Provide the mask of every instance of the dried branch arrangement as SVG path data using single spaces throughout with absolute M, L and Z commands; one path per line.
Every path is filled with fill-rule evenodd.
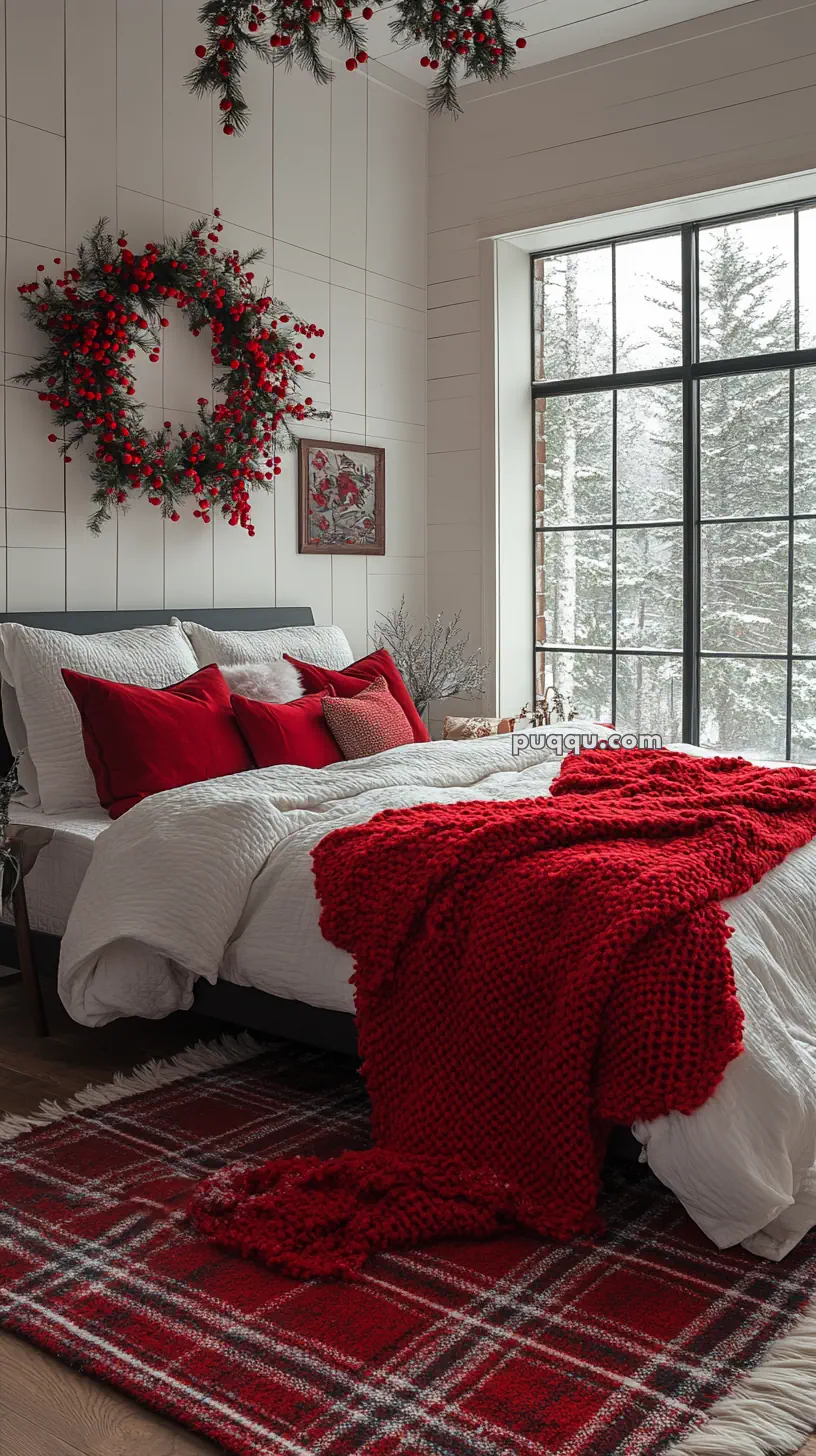
M 397 665 L 418 711 L 422 714 L 431 702 L 452 697 L 477 698 L 483 694 L 488 663 L 482 658 L 481 651 L 468 652 L 469 637 L 460 630 L 460 612 L 450 622 L 444 623 L 441 614 L 418 624 L 410 615 L 402 597 L 399 607 L 377 618 L 373 639 L 377 647 L 387 647 Z

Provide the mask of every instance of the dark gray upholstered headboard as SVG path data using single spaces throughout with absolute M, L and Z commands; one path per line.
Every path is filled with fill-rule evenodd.
M 84 635 L 136 627 L 169 624 L 172 617 L 198 622 L 214 630 L 262 630 L 271 628 L 312 625 L 314 620 L 312 610 L 305 607 L 259 607 L 225 608 L 180 608 L 168 610 L 152 609 L 26 613 L 0 614 L 0 623 L 15 622 L 30 626 Z M 4 729 L 0 728 L 0 771 L 4 773 L 12 761 Z

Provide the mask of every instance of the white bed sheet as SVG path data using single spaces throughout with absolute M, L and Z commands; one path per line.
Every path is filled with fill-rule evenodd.
M 90 863 L 95 843 L 100 835 L 112 822 L 107 812 L 101 808 L 69 812 L 48 813 L 13 802 L 10 807 L 10 827 L 28 827 L 51 832 L 51 838 L 39 851 L 35 862 L 25 878 L 26 897 L 32 929 L 60 936 L 64 934 L 72 908 Z M 9 912 L 1 917 L 8 923 L 12 919 Z

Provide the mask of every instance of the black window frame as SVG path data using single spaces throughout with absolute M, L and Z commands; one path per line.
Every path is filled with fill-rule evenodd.
M 699 744 L 701 663 L 707 659 L 782 661 L 786 663 L 785 760 L 791 759 L 794 663 L 816 663 L 816 653 L 793 653 L 795 523 L 816 518 L 816 512 L 795 511 L 794 444 L 797 369 L 816 367 L 816 347 L 800 350 L 800 294 L 799 214 L 816 209 L 816 197 L 588 241 L 584 243 L 539 250 L 530 258 L 533 507 L 533 702 L 538 702 L 538 661 L 543 653 L 588 653 L 611 658 L 612 721 L 616 721 L 617 657 L 682 658 L 682 737 L 684 742 Z M 708 229 L 765 217 L 793 215 L 794 349 L 786 351 L 704 361 L 699 359 L 699 235 Z M 774 515 L 703 517 L 701 511 L 700 470 L 699 381 L 774 371 L 789 372 L 787 513 Z M 703 526 L 757 521 L 788 524 L 786 652 L 705 650 L 701 648 L 701 547 Z M 612 392 L 612 515 L 610 521 L 537 526 L 536 505 L 536 400 L 594 392 Z M 536 380 L 536 265 L 538 260 L 598 250 L 611 247 L 613 330 L 612 373 L 555 380 Z M 679 382 L 683 398 L 683 520 L 617 523 L 617 468 L 616 427 L 618 391 Z M 537 643 L 536 567 L 538 535 L 563 531 L 610 530 L 612 541 L 612 646 L 556 645 Z M 682 323 L 682 363 L 641 371 L 616 372 L 616 248 L 628 243 L 679 235 L 681 247 Z M 675 525 L 683 528 L 683 604 L 682 647 L 676 650 L 617 647 L 616 579 L 618 531 L 642 527 L 655 528 Z

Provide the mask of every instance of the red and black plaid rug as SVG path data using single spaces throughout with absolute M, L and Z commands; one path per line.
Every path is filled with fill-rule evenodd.
M 605 1194 L 606 1235 L 561 1245 L 522 1235 L 475 1243 L 447 1242 L 376 1258 L 356 1283 L 299 1283 L 219 1252 L 192 1234 L 182 1213 L 194 1183 L 225 1163 L 299 1153 L 326 1155 L 367 1143 L 367 1105 L 359 1077 L 347 1062 L 278 1045 L 265 1056 L 72 1117 L 0 1145 L 0 1324 L 239 1454 L 296 1456 L 655 1456 L 704 1418 L 704 1412 L 796 1322 L 816 1278 L 816 1241 L 809 1239 L 779 1267 L 740 1252 L 719 1254 L 689 1222 L 674 1199 L 653 1180 L 613 1182 Z

